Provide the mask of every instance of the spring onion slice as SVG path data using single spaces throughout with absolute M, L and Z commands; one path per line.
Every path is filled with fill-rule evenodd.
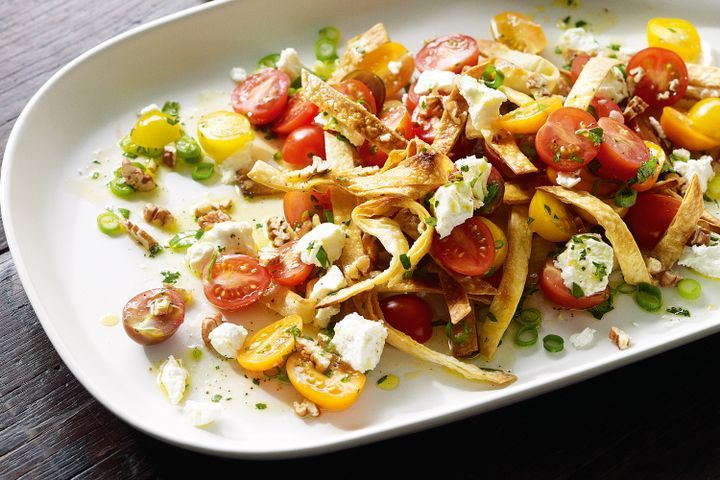
M 548 334 L 543 339 L 543 345 L 546 350 L 550 352 L 555 353 L 561 352 L 564 348 L 564 342 L 563 338 L 557 335 L 553 334 Z
M 647 311 L 652 312 L 658 311 L 662 306 L 662 291 L 657 287 L 648 283 L 642 282 L 637 285 L 637 289 L 634 298 L 636 303 L 642 308 Z
M 696 300 L 701 296 L 702 290 L 701 284 L 697 281 L 693 279 L 683 279 L 677 284 L 678 292 L 681 297 L 690 300 Z
M 120 220 L 116 214 L 111 212 L 104 212 L 99 214 L 97 218 L 97 225 L 100 231 L 108 235 L 115 235 L 121 232 L 123 227 L 122 226 Z
M 515 344 L 519 346 L 529 346 L 533 345 L 537 342 L 538 336 L 538 328 L 534 325 L 522 325 L 517 331 L 514 340 Z
M 197 164 L 192 173 L 192 178 L 197 181 L 207 180 L 211 177 L 214 172 L 214 164 L 205 162 L 200 162 L 202 163 Z

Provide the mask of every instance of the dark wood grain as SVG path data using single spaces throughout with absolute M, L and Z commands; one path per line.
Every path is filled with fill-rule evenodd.
M 292 461 L 254 462 L 218 459 L 177 449 L 135 431 L 98 404 L 73 377 L 55 352 L 41 328 L 19 282 L 5 243 L 4 232 L 0 230 L 0 353 L 0 478 L 186 478 L 189 472 L 201 472 L 206 476 L 219 475 L 290 477 L 306 474 L 315 477 L 422 478 L 448 476 L 455 478 L 720 478 L 720 410 L 718 406 L 720 366 L 720 336 L 716 335 L 612 373 L 501 410 L 415 434 L 333 454 Z M 132 26 L 194 4 L 194 0 L 141 1 L 137 0 L 86 1 L 76 0 L 6 0 L 0 4 L 0 140 L 3 150 L 12 124 L 28 99 L 53 72 L 84 50 Z

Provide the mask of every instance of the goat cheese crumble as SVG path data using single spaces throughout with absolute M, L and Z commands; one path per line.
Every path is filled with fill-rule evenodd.
M 239 349 L 241 348 L 248 334 L 247 330 L 243 327 L 229 322 L 224 322 L 212 330 L 208 336 L 211 344 L 215 351 L 224 357 L 229 358 L 235 358 Z
M 466 134 L 468 138 L 477 138 L 482 136 L 482 130 L 490 128 L 500 115 L 499 111 L 502 104 L 508 99 L 502 92 L 488 87 L 483 83 L 471 77 L 464 75 L 460 75 L 457 80 L 458 90 L 468 104 L 468 120 L 466 126 Z
M 612 247 L 604 242 L 598 234 L 581 234 L 573 236 L 567 243 L 565 249 L 555 260 L 554 265 L 560 270 L 564 285 L 577 297 L 590 296 L 605 290 L 608 284 L 608 277 L 612 271 L 614 260 L 614 253 Z
M 342 227 L 331 223 L 322 223 L 300 238 L 292 249 L 299 254 L 302 262 L 309 265 L 314 265 L 325 268 L 330 267 L 341 255 L 345 239 L 345 235 Z
M 330 294 L 339 290 L 347 285 L 344 275 L 337 265 L 333 265 L 313 286 L 309 295 L 309 299 L 318 302 Z
M 335 325 L 332 342 L 341 359 L 357 371 L 363 372 L 374 369 L 379 363 L 387 336 L 387 330 L 381 322 L 368 320 L 356 313 L 351 313 Z
M 199 427 L 208 425 L 216 420 L 220 416 L 221 408 L 219 404 L 208 402 L 200 402 L 189 400 L 184 404 L 183 412 L 192 426 Z
M 182 366 L 180 362 L 171 354 L 164 363 L 160 367 L 157 379 L 158 384 L 164 389 L 171 403 L 175 405 L 179 404 L 182 400 L 189 380 L 189 374 Z

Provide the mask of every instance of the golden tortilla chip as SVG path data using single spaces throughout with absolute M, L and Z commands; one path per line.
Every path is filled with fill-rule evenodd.
M 688 85 L 707 89 L 720 89 L 720 67 L 687 63 L 686 65 L 688 73 Z
M 352 212 L 358 203 L 358 198 L 338 188 L 331 188 L 331 198 L 333 209 L 333 215 L 335 223 L 340 224 L 346 224 L 345 232 L 346 238 L 340 258 L 339 263 L 345 277 L 351 281 L 356 281 L 368 274 L 372 266 L 370 258 L 365 251 L 362 242 L 361 235 L 361 231 L 351 219 Z
M 643 282 L 652 283 L 652 279 L 648 271 L 639 248 L 623 220 L 612 208 L 601 200 L 587 192 L 569 190 L 562 187 L 539 187 L 539 189 L 552 195 L 566 204 L 570 204 L 583 210 L 595 219 L 599 225 L 605 229 L 605 234 L 612 245 L 626 283 L 634 285 Z
M 673 219 L 670 225 L 654 249 L 650 252 L 650 256 L 655 258 L 660 261 L 664 270 L 669 269 L 680 257 L 686 243 L 695 230 L 696 226 L 704 211 L 704 203 L 703 196 L 698 177 L 694 176 L 688 188 L 676 214 Z
M 450 317 L 452 323 L 456 324 L 473 312 L 467 295 L 463 287 L 445 272 L 441 270 L 438 273 L 441 287 L 444 293 Z
M 338 67 L 329 79 L 333 82 L 340 82 L 348 74 L 358 69 L 365 55 L 386 43 L 390 42 L 390 38 L 388 33 L 382 23 L 378 23 L 365 32 L 351 39 L 347 43 L 346 48 L 343 54 L 338 61 Z
M 444 291 L 437 282 L 427 281 L 423 279 L 410 278 L 393 284 L 392 286 L 386 285 L 378 285 L 375 290 L 379 293 L 430 293 L 443 295 Z
M 521 175 L 538 172 L 538 170 L 519 148 L 514 138 L 509 132 L 502 130 L 496 132 L 486 129 L 482 132 L 486 143 L 486 147 L 492 149 L 504 162 L 514 174 Z
M 688 85 L 685 94 L 684 98 L 688 99 L 699 100 L 707 98 L 716 98 L 720 97 L 720 87 L 714 88 L 703 87 L 694 85 Z
M 443 104 L 444 110 L 439 124 L 435 131 L 435 138 L 431 146 L 434 151 L 448 155 L 462 133 L 467 119 L 467 104 L 455 86 L 448 97 L 443 100 Z
M 259 300 L 268 308 L 274 311 L 283 317 L 296 314 L 302 318 L 304 323 L 312 323 L 315 316 L 315 302 L 307 299 L 299 295 L 287 288 L 273 283 Z
M 524 205 L 529 204 L 538 186 L 549 185 L 549 180 L 545 174 L 539 174 L 535 175 L 528 175 L 515 179 L 505 180 L 504 187 L 503 203 L 510 205 Z
M 555 89 L 560 78 L 560 71 L 554 64 L 544 57 L 511 49 L 502 43 L 484 40 L 479 40 L 478 43 L 481 54 L 489 58 L 494 58 L 495 67 L 503 73 L 504 77 L 503 84 L 518 91 L 538 97 L 550 95 Z
M 709 232 L 720 233 L 720 219 L 719 219 L 706 211 L 704 211 L 698 223 L 700 227 Z
M 512 103 L 518 106 L 526 105 L 535 101 L 532 97 L 521 92 L 511 88 L 505 85 L 503 85 L 498 88 L 498 90 L 505 94 L 508 100 Z
M 341 123 L 359 134 L 382 150 L 387 153 L 393 150 L 405 150 L 408 142 L 358 103 L 353 101 L 307 70 L 302 70 L 303 95 L 310 101 Z
M 503 266 L 503 273 L 499 287 L 499 292 L 491 302 L 489 315 L 480 326 L 479 336 L 480 340 L 480 354 L 489 361 L 494 356 L 501 338 L 508 327 L 518 306 L 526 282 L 533 235 L 528 224 L 528 211 L 526 207 L 514 206 L 511 211 L 508 223 L 508 240 L 509 248 L 507 257 Z
M 595 56 L 590 59 L 584 67 L 568 95 L 564 105 L 566 107 L 573 107 L 586 110 L 595 96 L 601 85 L 611 71 L 613 67 L 622 63 L 620 60 L 601 56 Z

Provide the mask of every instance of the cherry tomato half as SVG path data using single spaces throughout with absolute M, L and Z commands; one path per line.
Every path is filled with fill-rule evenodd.
M 610 293 L 609 286 L 605 291 L 589 296 L 577 298 L 573 296 L 570 290 L 564 285 L 560 269 L 555 267 L 552 259 L 548 259 L 541 274 L 539 285 L 545 297 L 560 307 L 579 310 L 591 308 L 601 303 L 607 299 Z
M 623 124 L 604 116 L 598 120 L 598 124 L 603 130 L 603 141 L 598 152 L 597 157 L 601 165 L 598 173 L 601 177 L 624 181 L 630 180 L 636 175 L 638 168 L 651 159 L 648 148 L 640 137 L 633 131 Z
M 159 288 L 145 291 L 132 298 L 124 307 L 122 315 L 124 329 L 129 337 L 136 342 L 143 345 L 151 345 L 165 341 L 173 335 L 184 321 L 185 311 L 185 304 L 181 294 L 171 289 Z M 152 313 L 155 308 L 159 308 L 166 313 L 156 315 Z
M 288 75 L 283 72 L 273 68 L 267 68 L 257 72 L 238 85 L 233 92 L 231 97 L 233 109 L 237 112 L 247 116 L 252 125 L 265 125 L 276 119 L 283 111 L 288 101 L 290 82 Z
M 639 247 L 650 250 L 655 247 L 658 242 L 669 226 L 678 211 L 680 204 L 680 200 L 674 198 L 666 195 L 651 193 L 644 193 L 638 195 L 635 205 L 631 207 L 625 218 L 625 220 Z
M 415 65 L 418 71 L 422 72 L 426 70 L 448 70 L 459 74 L 464 66 L 472 66 L 477 64 L 479 55 L 479 50 L 477 42 L 473 37 L 461 34 L 455 34 L 453 35 L 441 36 L 425 44 L 416 55 L 415 60 Z
M 599 147 L 594 144 L 587 131 L 597 126 L 594 116 L 583 110 L 572 107 L 563 107 L 551 113 L 546 123 L 539 130 L 535 140 L 535 146 L 540 159 L 546 164 L 554 169 L 561 171 L 574 171 L 578 170 L 591 161 L 597 154 Z
M 207 299 L 216 306 L 224 310 L 234 311 L 251 304 L 258 300 L 264 293 L 270 282 L 270 276 L 266 268 L 259 264 L 258 260 L 250 256 L 237 254 L 219 256 L 214 263 L 209 273 L 210 278 L 204 283 L 204 292 Z
M 311 164 L 314 155 L 325 159 L 325 150 L 324 131 L 321 126 L 313 125 L 305 125 L 294 130 L 288 135 L 282 148 L 282 158 L 288 163 L 299 166 L 306 166 Z
M 315 116 L 318 114 L 319 110 L 317 106 L 306 100 L 300 95 L 297 94 L 290 98 L 286 107 L 282 114 L 274 121 L 272 128 L 275 133 L 282 135 L 287 135 L 299 127 L 311 124 Z
M 457 273 L 470 276 L 484 275 L 489 271 L 493 264 L 495 257 L 495 246 L 491 231 L 478 217 L 473 217 L 453 229 L 450 235 L 440 239 L 436 232 L 431 247 L 433 255 L 447 268 Z
M 324 216 L 324 212 L 328 210 L 332 212 L 332 204 L 329 190 L 327 193 L 290 191 L 286 193 L 283 199 L 283 210 L 286 221 L 294 227 L 298 226 L 306 220 L 311 219 L 314 214 L 318 214 L 322 219 Z
M 355 79 L 347 79 L 334 86 L 335 89 L 340 92 L 349 97 L 351 100 L 361 104 L 364 108 L 373 114 L 377 114 L 378 108 L 375 97 L 370 89 L 366 84 L 359 80 Z
M 663 130 L 669 139 L 676 145 L 693 151 L 706 150 L 720 145 L 720 141 L 706 135 L 699 130 L 695 125 L 694 121 L 687 115 L 671 107 L 664 107 L 661 119 L 661 125 Z
M 629 79 L 634 78 L 636 72 L 644 72 L 639 81 L 634 85 L 634 94 L 639 96 L 651 106 L 660 107 L 669 106 L 678 102 L 685 94 L 688 83 L 688 72 L 684 61 L 677 53 L 663 48 L 651 47 L 640 51 L 633 56 L 628 63 L 626 69 Z
M 309 277 L 313 270 L 313 266 L 303 263 L 300 259 L 299 255 L 293 251 L 293 247 L 297 242 L 288 242 L 278 248 L 279 262 L 267 266 L 267 270 L 274 281 L 282 286 L 293 287 L 302 283 Z
M 245 369 L 254 372 L 261 372 L 282 365 L 285 357 L 295 349 L 295 337 L 302 332 L 303 324 L 302 318 L 298 315 L 290 315 L 267 326 L 257 332 L 247 339 L 237 355 L 237 361 Z
M 505 190 L 504 180 L 498 169 L 493 166 L 487 179 L 488 195 L 491 191 L 495 192 L 491 200 L 480 208 L 480 213 L 487 215 L 491 215 L 498 208 L 502 205 L 503 198 Z
M 574 85 L 581 72 L 591 57 L 590 55 L 582 53 L 577 53 L 573 58 L 571 66 L 571 80 Z
M 387 127 L 409 140 L 414 136 L 411 120 L 406 107 L 400 101 L 392 100 L 385 104 L 379 118 Z M 382 167 L 389 156 L 367 140 L 359 149 L 359 153 L 362 166 L 375 166 Z
M 590 103 L 591 111 L 597 119 L 604 117 L 610 117 L 612 112 L 617 112 L 612 118 L 617 121 L 624 120 L 621 109 L 618 104 L 607 98 L 599 96 L 595 96 Z
M 384 298 L 380 303 L 381 309 L 386 320 L 390 325 L 408 335 L 416 341 L 420 343 L 424 343 L 430 339 L 432 335 L 432 310 L 429 304 L 423 299 L 415 295 L 408 294 L 406 295 L 397 295 Z
M 337 368 L 331 366 L 332 374 L 328 375 L 317 370 L 311 361 L 304 359 L 299 353 L 294 353 L 287 360 L 286 369 L 289 380 L 295 389 L 304 397 L 316 404 L 322 409 L 333 411 L 343 410 L 351 406 L 357 399 L 364 387 L 366 379 L 364 374 L 351 369 L 343 364 L 339 364 Z

